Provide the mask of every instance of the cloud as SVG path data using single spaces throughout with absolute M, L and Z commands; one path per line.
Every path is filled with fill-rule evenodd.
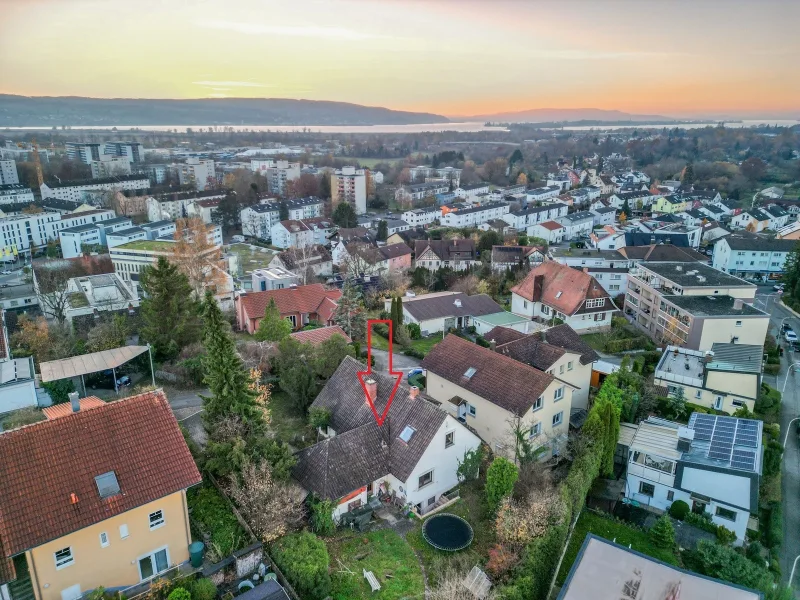
M 386 36 L 339 27 L 327 27 L 311 25 L 292 26 L 220 21 L 202 21 L 195 24 L 203 28 L 229 31 L 249 35 L 267 35 L 293 37 L 325 38 L 343 40 L 358 40 L 382 38 Z
M 197 81 L 191 82 L 195 85 L 210 87 L 215 90 L 228 90 L 233 87 L 252 87 L 263 88 L 276 87 L 272 85 L 249 81 L 221 81 L 205 80 L 203 81 Z
M 672 56 L 685 53 L 661 52 L 635 51 L 629 52 L 622 51 L 618 52 L 613 52 L 578 50 L 555 50 L 551 51 L 534 52 L 530 57 L 561 60 L 599 60 L 622 59 L 650 58 Z

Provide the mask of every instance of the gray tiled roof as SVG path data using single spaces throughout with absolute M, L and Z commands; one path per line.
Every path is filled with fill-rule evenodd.
M 732 250 L 766 251 L 779 252 L 791 252 L 798 244 L 798 240 L 787 240 L 764 237 L 754 233 L 746 232 L 735 232 L 723 238 Z
M 764 348 L 759 345 L 740 344 L 728 343 L 714 343 L 712 346 L 713 357 L 709 363 L 705 367 L 710 370 L 755 373 L 761 373 Z
M 422 296 L 403 304 L 404 309 L 418 321 L 447 317 L 472 316 L 481 316 L 504 312 L 502 307 L 497 304 L 491 297 L 485 294 L 479 294 L 470 296 L 461 293 L 450 295 L 436 296 L 429 298 Z M 455 305 L 458 300 L 461 306 Z

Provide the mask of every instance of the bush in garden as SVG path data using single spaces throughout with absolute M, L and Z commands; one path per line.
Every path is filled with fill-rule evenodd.
M 690 511 L 690 507 L 686 502 L 681 500 L 677 500 L 670 505 L 669 510 L 669 514 L 673 517 L 681 521 L 685 519 L 687 515 Z
M 420 339 L 422 336 L 420 325 L 416 323 L 408 323 L 406 327 L 412 340 Z
M 718 542 L 722 544 L 728 545 L 732 544 L 736 541 L 737 537 L 735 532 L 723 526 L 717 526 L 716 535 Z
M 205 578 L 200 578 L 191 583 L 190 590 L 192 600 L 214 600 L 217 595 L 217 587 L 211 579 Z
M 192 597 L 189 591 L 182 587 L 177 587 L 170 592 L 166 600 L 192 600 Z
M 320 535 L 327 536 L 333 535 L 336 526 L 333 517 L 333 511 L 336 507 L 335 503 L 330 500 L 321 500 L 315 496 L 310 500 L 309 505 L 311 514 L 310 517 L 311 530 Z
M 325 544 L 315 534 L 308 532 L 304 532 L 296 534 L 291 534 L 277 540 L 271 547 L 272 558 L 301 598 L 312 600 L 322 600 L 330 594 L 331 582 L 329 571 L 329 556 Z
M 662 515 L 656 522 L 654 526 L 649 530 L 648 535 L 653 544 L 661 548 L 672 548 L 675 543 L 675 529 L 668 515 Z
M 518 476 L 518 471 L 516 466 L 504 457 L 497 457 L 490 466 L 487 472 L 486 489 L 487 501 L 489 508 L 492 513 L 496 512 L 503 498 L 511 495 Z

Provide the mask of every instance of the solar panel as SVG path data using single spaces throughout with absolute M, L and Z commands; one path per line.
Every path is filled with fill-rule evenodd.
M 694 413 L 691 418 L 689 425 L 695 432 L 695 439 L 699 441 L 711 441 L 715 421 L 716 420 L 714 416 L 700 413 Z
M 756 452 L 754 450 L 744 449 L 738 449 L 733 450 L 731 461 L 731 466 L 734 468 L 750 471 L 754 471 L 755 469 Z
M 748 447 L 755 448 L 758 446 L 758 421 L 740 419 L 737 428 L 735 440 L 735 444 Z

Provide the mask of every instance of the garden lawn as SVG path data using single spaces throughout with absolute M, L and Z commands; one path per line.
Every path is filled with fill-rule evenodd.
M 330 559 L 332 585 L 331 594 L 334 600 L 374 599 L 379 600 L 424 599 L 424 579 L 418 561 L 413 551 L 401 536 L 391 529 L 384 529 L 363 534 L 342 530 L 333 538 L 326 540 Z M 364 569 L 374 573 L 381 586 L 381 590 L 373 593 L 363 574 Z M 347 573 L 344 567 L 350 569 L 354 574 Z
M 430 336 L 412 340 L 410 347 L 415 350 L 425 355 L 430 352 L 435 345 L 442 341 L 442 334 L 435 334 Z M 371 344 L 373 348 L 388 351 L 388 340 L 374 331 L 372 331 Z M 393 343 L 393 352 L 402 354 L 402 348 L 398 345 Z
M 590 533 L 617 543 L 626 547 L 630 545 L 632 549 L 672 565 L 679 565 L 679 559 L 672 550 L 660 548 L 652 544 L 646 532 L 637 529 L 626 524 L 585 509 L 581 514 L 569 542 L 557 579 L 558 586 L 563 584 L 571 568 L 586 537 Z
M 317 435 L 313 427 L 308 424 L 305 415 L 293 403 L 290 397 L 278 387 L 278 384 L 273 384 L 270 403 L 271 417 L 271 429 L 275 432 L 278 439 L 297 448 L 304 448 L 317 442 Z
M 474 534 L 473 542 L 467 549 L 456 552 L 448 552 L 435 549 L 426 542 L 422 534 L 422 521 L 419 522 L 419 527 L 407 534 L 406 539 L 421 558 L 426 570 L 429 587 L 435 586 L 441 573 L 450 565 L 454 566 L 457 570 L 467 572 L 473 566 L 477 564 L 483 565 L 487 559 L 489 550 L 495 542 L 494 525 L 493 520 L 488 517 L 482 485 L 477 482 L 460 485 L 461 500 L 434 514 L 447 513 L 457 515 L 464 519 L 472 526 Z
M 233 552 L 247 546 L 250 542 L 249 536 L 233 514 L 231 507 L 227 501 L 211 483 L 205 482 L 201 485 L 187 490 L 187 501 L 190 514 L 190 522 L 196 538 L 203 540 L 204 535 L 209 535 L 210 539 L 208 543 L 208 557 L 211 562 L 216 562 L 228 556 Z

